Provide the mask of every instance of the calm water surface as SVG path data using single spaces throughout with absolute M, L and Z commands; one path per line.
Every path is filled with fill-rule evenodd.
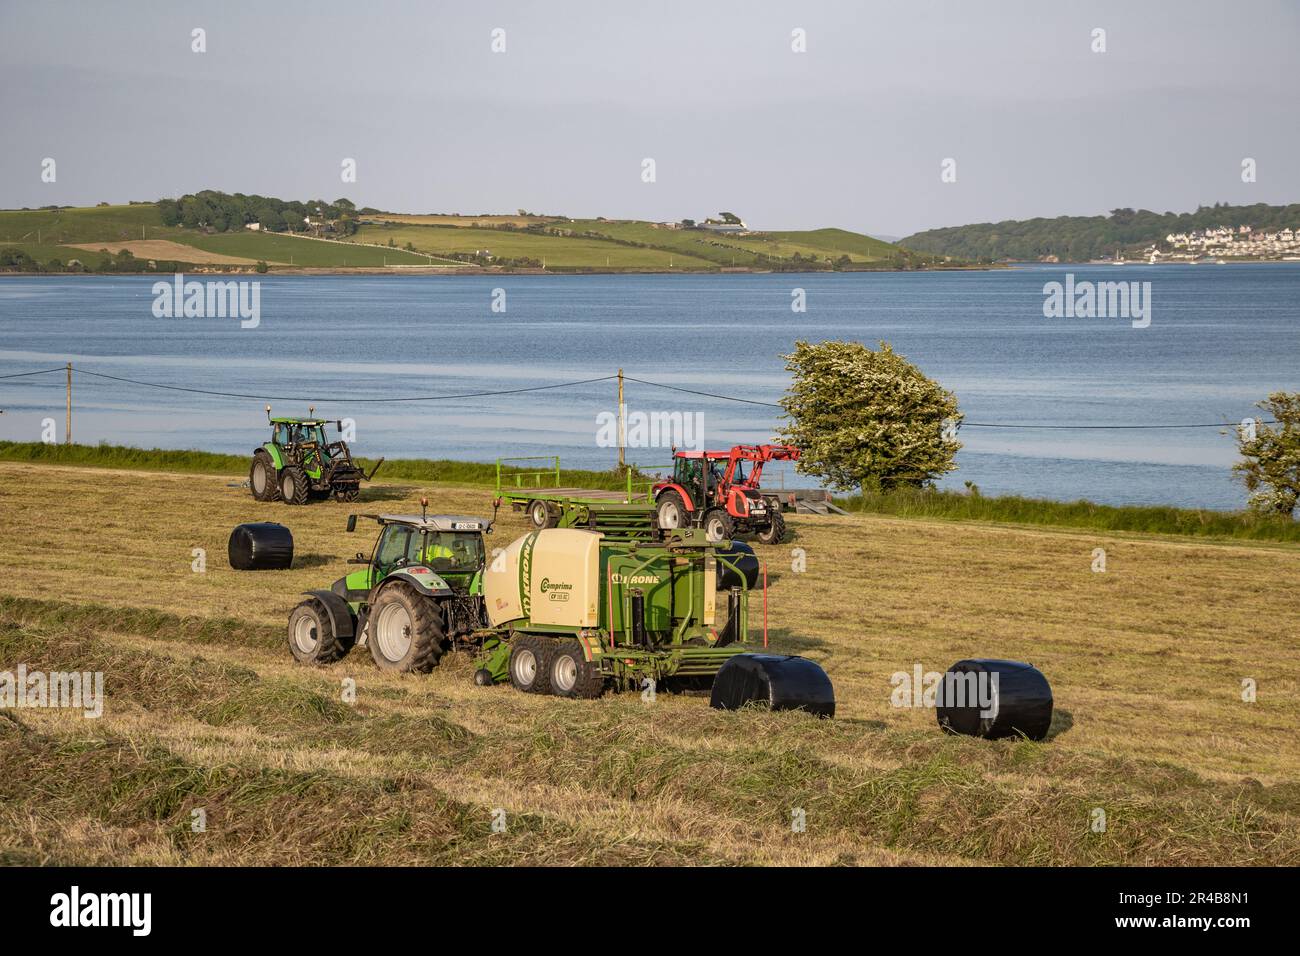
M 780 357 L 798 339 L 884 340 L 956 393 L 969 422 L 1113 425 L 1240 421 L 1269 391 L 1300 389 L 1300 264 L 1030 267 L 1008 271 L 935 274 L 656 276 L 262 277 L 260 327 L 245 330 L 233 319 L 156 319 L 150 277 L 0 278 L 0 375 L 65 363 L 117 376 L 201 389 L 303 398 L 272 402 L 280 412 L 305 412 L 309 399 L 323 416 L 356 418 L 356 450 L 363 455 L 491 460 L 500 455 L 559 454 L 567 465 L 607 467 L 616 452 L 596 446 L 597 413 L 614 408 L 614 383 L 481 399 L 401 404 L 338 400 L 463 393 L 550 384 L 614 373 L 769 402 L 778 400 L 788 380 Z M 958 470 L 943 483 L 976 482 L 984 492 L 1220 508 L 1241 507 L 1245 494 L 1228 473 L 1235 454 L 1232 438 L 1215 428 L 1143 431 L 1032 431 L 964 427 Z M 75 440 L 246 453 L 264 437 L 263 401 L 164 391 L 81 376 L 74 380 Z M 1124 319 L 1044 319 L 1043 284 L 1069 272 L 1079 281 L 1150 281 L 1153 306 L 1151 327 L 1136 330 Z M 779 409 L 733 403 L 631 384 L 626 395 L 630 410 L 702 412 L 708 446 L 768 440 L 779 425 Z M 0 439 L 36 440 L 44 417 L 63 423 L 63 378 L 0 379 Z M 806 289 L 807 313 L 791 312 L 791 290 Z M 632 451 L 632 460 L 661 462 L 667 450 Z M 490 311 L 496 288 L 505 289 L 506 313 Z

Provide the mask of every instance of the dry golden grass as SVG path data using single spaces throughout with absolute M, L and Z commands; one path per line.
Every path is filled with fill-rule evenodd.
M 0 861 L 123 863 L 1015 863 L 1294 864 L 1300 861 L 1300 748 L 1296 748 L 1300 548 L 1112 535 L 861 516 L 792 519 L 793 540 L 758 552 L 769 563 L 772 648 L 817 659 L 834 681 L 839 709 L 833 722 L 791 713 L 715 713 L 701 698 L 614 696 L 583 703 L 473 687 L 471 660 L 456 654 L 429 676 L 383 676 L 362 651 L 319 671 L 292 664 L 283 626 L 301 591 L 330 584 L 373 539 L 373 525 L 345 533 L 348 510 L 414 511 L 422 493 L 438 511 L 490 514 L 487 488 L 377 485 L 355 506 L 258 504 L 230 478 L 2 463 L 0 483 L 0 669 L 103 670 L 107 684 L 106 716 L 97 721 L 45 710 L 0 711 Z M 969 655 L 1030 660 L 1052 681 L 1058 714 L 1049 743 L 987 742 L 941 735 L 930 711 L 891 707 L 891 675 L 917 664 L 936 672 Z M 297 554 L 291 571 L 240 574 L 225 565 L 226 536 L 237 522 L 277 520 L 293 528 Z M 504 514 L 493 543 L 503 545 L 526 528 L 518 516 Z M 207 833 L 190 831 L 191 809 L 207 811 Z M 207 573 L 192 572 L 192 548 L 207 549 Z M 1258 702 L 1241 701 L 1242 678 L 1258 682 Z M 1107 832 L 1089 830 L 1094 807 L 1107 810 Z M 791 833 L 792 809 L 806 810 L 807 833 Z M 343 679 L 357 681 L 356 705 L 340 700 Z M 1096 547 L 1107 550 L 1107 573 L 1090 572 Z M 494 808 L 507 811 L 507 832 L 490 832 Z M 807 572 L 791 571 L 793 548 L 806 552 Z
M 161 259 L 200 264 L 255 265 L 257 260 L 219 254 L 203 250 L 193 246 L 167 240 L 132 240 L 134 241 L 70 244 L 70 248 L 96 252 L 104 248 L 116 255 L 124 250 L 129 251 L 138 260 Z

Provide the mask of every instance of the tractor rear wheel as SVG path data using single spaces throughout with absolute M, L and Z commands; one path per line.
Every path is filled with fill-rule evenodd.
M 577 640 L 567 639 L 559 642 L 551 659 L 550 682 L 552 693 L 561 697 L 592 699 L 599 697 L 604 689 L 604 678 L 597 665 L 586 660 L 581 646 Z
M 330 664 L 346 656 L 353 645 L 353 639 L 340 637 L 336 634 L 329 614 L 319 600 L 311 599 L 300 603 L 290 614 L 288 628 L 288 645 L 293 656 L 299 663 L 317 665 Z
M 526 693 L 546 694 L 551 692 L 550 675 L 550 665 L 552 642 L 546 638 L 540 638 L 527 635 L 517 635 L 512 639 L 508 668 L 510 682 L 517 689 Z
M 305 473 L 299 466 L 289 465 L 282 470 L 280 477 L 279 489 L 280 495 L 287 504 L 296 505 L 301 505 L 307 502 L 310 490 L 310 483 Z
M 376 664 L 380 669 L 389 671 L 427 673 L 437 665 L 446 644 L 441 611 L 434 601 L 416 592 L 414 588 L 402 581 L 384 586 L 372 608 L 368 623 L 369 633 L 367 643 Z
M 724 510 L 720 508 L 714 508 L 706 513 L 703 524 L 706 539 L 711 543 L 717 543 L 728 540 L 733 536 L 734 523 L 730 515 Z
M 759 541 L 765 544 L 772 545 L 779 544 L 784 538 L 786 527 L 783 515 L 778 511 L 772 511 L 770 518 L 770 523 L 758 532 L 757 536 Z
M 670 490 L 664 492 L 658 500 L 656 508 L 656 520 L 660 531 L 670 531 L 685 527 L 689 522 L 687 509 L 681 496 L 677 491 Z
M 265 502 L 277 501 L 279 497 L 279 482 L 273 462 L 269 454 L 263 450 L 258 450 L 254 455 L 250 469 L 249 482 L 250 490 L 255 500 Z

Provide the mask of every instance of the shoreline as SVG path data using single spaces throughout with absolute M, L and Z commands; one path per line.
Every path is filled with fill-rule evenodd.
M 414 276 L 447 275 L 514 276 L 518 275 L 567 277 L 623 275 L 638 276 L 654 275 L 691 277 L 733 275 L 826 275 L 887 274 L 928 274 L 950 272 L 973 272 L 1006 271 L 1012 266 L 995 264 L 972 266 L 955 266 L 911 269 L 791 270 L 764 270 L 739 267 L 714 270 L 639 270 L 588 268 L 569 270 L 543 269 L 496 270 L 473 268 L 411 266 L 387 267 L 277 267 L 264 272 L 246 268 L 219 269 L 201 268 L 183 271 L 183 275 L 232 276 L 250 275 L 260 277 L 279 275 L 310 276 Z M 166 277 L 176 273 L 151 270 L 136 272 L 115 271 L 109 272 L 32 272 L 10 271 L 0 272 L 0 277 L 62 278 L 77 277 L 99 278 L 121 276 Z

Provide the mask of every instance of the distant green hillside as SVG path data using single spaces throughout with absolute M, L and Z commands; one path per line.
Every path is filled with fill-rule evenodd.
M 271 267 L 341 268 L 403 266 L 471 267 L 560 271 L 716 271 L 729 268 L 776 271 L 906 269 L 944 265 L 943 258 L 913 251 L 843 229 L 731 233 L 642 221 L 521 216 L 479 217 L 402 215 L 357 209 L 348 201 L 294 203 L 272 198 L 206 191 L 174 200 L 129 205 L 0 211 L 0 271 L 65 271 L 71 262 L 89 271 L 143 271 L 190 267 L 242 269 L 263 261 Z
M 221 232 L 178 225 L 165 225 L 158 204 L 149 204 L 0 211 L 0 268 L 4 268 L 5 253 L 22 253 L 45 265 L 56 261 L 64 265 L 74 258 L 92 270 L 119 268 L 129 271 L 144 270 L 151 259 L 157 264 L 199 266 L 248 266 L 260 260 L 276 265 L 333 268 L 429 265 L 428 257 L 397 249 L 382 249 L 324 241 L 284 233 L 254 232 L 241 227 Z M 107 256 L 97 248 L 101 243 L 111 251 Z M 119 255 L 124 248 L 130 255 Z
M 966 225 L 923 231 L 901 240 L 901 245 L 919 251 L 981 261 L 1005 259 L 1032 260 L 1054 255 L 1065 261 L 1083 261 L 1112 255 L 1117 251 L 1131 252 L 1161 241 L 1170 233 L 1246 224 L 1262 229 L 1300 228 L 1300 205 L 1275 206 L 1264 204 L 1237 206 L 1218 204 L 1200 207 L 1195 213 L 1157 213 L 1145 210 L 1116 209 L 1106 216 L 1041 218 Z

